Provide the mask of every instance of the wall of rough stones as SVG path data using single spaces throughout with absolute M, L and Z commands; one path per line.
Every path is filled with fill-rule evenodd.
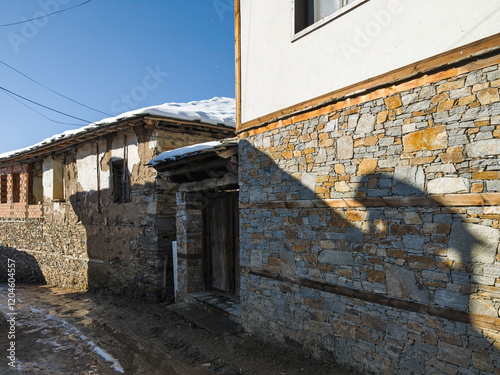
M 198 193 L 182 192 L 177 192 L 177 244 L 178 288 L 176 298 L 177 303 L 184 301 L 190 292 L 205 291 L 205 283 L 203 270 L 205 263 L 203 259 L 204 253 L 203 218 L 203 209 Z
M 500 228 L 500 65 L 486 64 L 482 68 L 468 65 L 461 70 L 440 72 L 351 99 L 345 100 L 269 125 L 267 129 L 244 132 L 239 146 L 242 280 L 242 322 L 247 330 L 273 339 L 298 345 L 318 356 L 332 359 L 361 371 L 389 374 L 403 373 L 500 374 L 500 257 L 499 250 Z

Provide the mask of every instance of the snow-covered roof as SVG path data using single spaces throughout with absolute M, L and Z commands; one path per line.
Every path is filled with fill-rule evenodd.
M 148 163 L 148 165 L 155 166 L 159 164 L 184 158 L 184 157 L 191 156 L 195 154 L 202 153 L 205 149 L 205 151 L 217 149 L 222 147 L 226 147 L 233 146 L 237 145 L 237 140 L 233 138 L 219 141 L 212 141 L 183 147 L 167 151 L 160 154 L 155 158 Z
M 24 148 L 0 154 L 0 159 L 6 159 L 38 148 L 55 142 L 88 132 L 100 127 L 121 121 L 146 115 L 179 120 L 198 122 L 205 124 L 218 125 L 235 128 L 236 124 L 236 107 L 235 100 L 231 98 L 220 97 L 216 97 L 208 100 L 196 101 L 185 103 L 166 103 L 161 105 L 142 108 L 124 113 L 114 117 L 104 119 L 77 129 L 69 130 L 46 139 L 34 145 Z

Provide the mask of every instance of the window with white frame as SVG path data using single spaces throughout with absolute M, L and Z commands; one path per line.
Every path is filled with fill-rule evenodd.
M 361 0 L 295 0 L 295 34 L 310 26 L 344 8 L 353 3 L 361 3 Z

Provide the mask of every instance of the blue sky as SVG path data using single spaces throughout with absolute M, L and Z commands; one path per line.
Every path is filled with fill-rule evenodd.
M 0 28 L 0 60 L 58 92 L 103 112 L 114 115 L 138 108 L 170 102 L 183 102 L 206 99 L 216 96 L 234 97 L 234 21 L 232 0 L 93 0 L 83 6 L 32 22 Z M 54 113 L 30 103 L 25 103 L 54 120 L 77 125 L 64 125 L 51 122 L 17 102 L 0 90 L 0 153 L 32 145 L 54 134 L 86 125 L 87 123 Z M 40 103 L 79 118 L 93 122 L 109 116 L 88 109 L 64 99 L 34 83 L 0 63 L 0 86 Z M 86 0 L 3 0 L 0 5 L 0 24 L 19 22 L 83 3 Z

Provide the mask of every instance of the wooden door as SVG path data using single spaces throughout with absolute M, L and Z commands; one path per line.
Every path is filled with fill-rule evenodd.
M 234 192 L 221 192 L 214 198 L 209 199 L 205 214 L 206 254 L 206 270 L 207 284 L 208 288 L 227 293 L 234 296 L 239 295 L 240 284 L 239 279 L 239 249 L 238 234 L 239 224 L 238 201 L 238 194 Z

